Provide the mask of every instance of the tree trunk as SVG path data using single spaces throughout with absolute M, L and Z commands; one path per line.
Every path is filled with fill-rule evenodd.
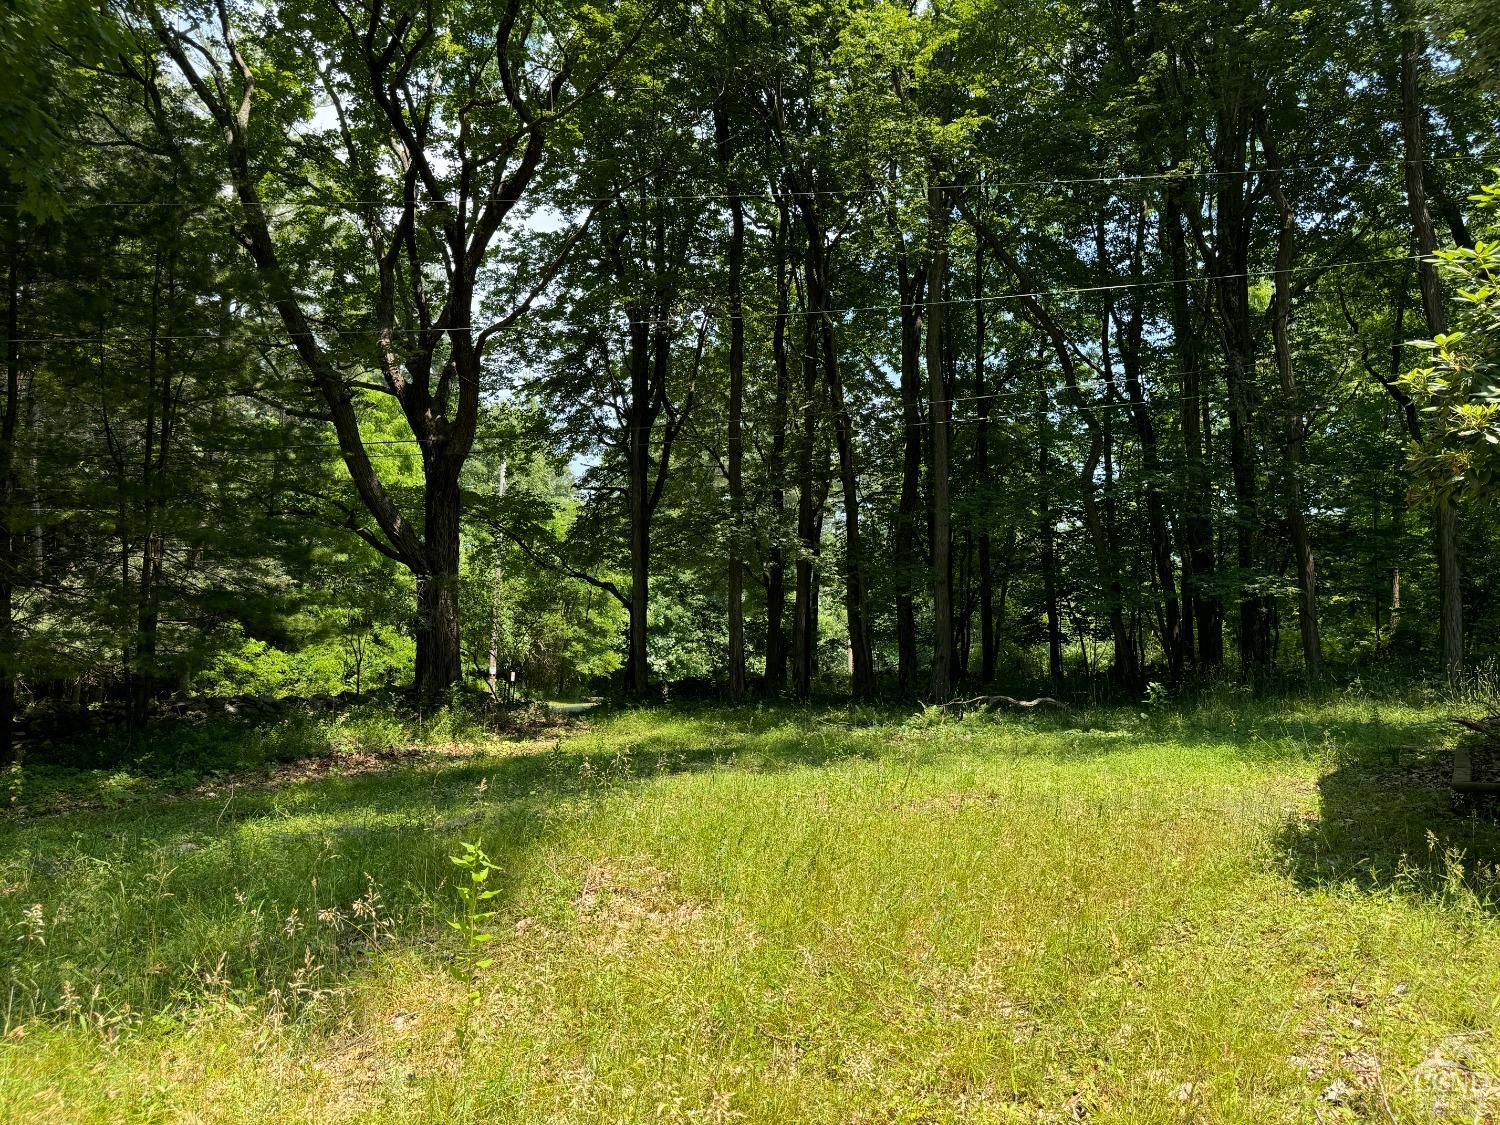
M 1301 480 L 1306 424 L 1300 407 L 1290 335 L 1291 279 L 1295 249 L 1296 219 L 1283 191 L 1279 173 L 1266 177 L 1281 218 L 1274 285 L 1272 332 L 1283 400 L 1287 411 L 1285 446 L 1286 499 L 1299 595 L 1299 630 L 1305 667 L 1310 679 L 1319 677 L 1322 660 L 1316 592 L 1316 570 L 1313 550 L 1307 527 Z M 1267 156 L 1274 167 L 1282 166 L 1268 132 L 1264 138 Z
M 1437 248 L 1436 233 L 1427 207 L 1425 179 L 1425 146 L 1420 85 L 1426 45 L 1421 25 L 1407 5 L 1402 5 L 1403 30 L 1400 75 L 1402 133 L 1404 145 L 1404 176 L 1408 209 L 1419 253 L 1418 277 L 1428 334 L 1435 337 L 1448 331 L 1439 276 L 1431 259 Z M 1464 625 L 1458 547 L 1458 516 L 1451 500 L 1439 500 L 1436 518 L 1436 550 L 1440 590 L 1440 647 L 1445 675 L 1450 683 L 1456 683 L 1463 674 Z
M 833 424 L 833 433 L 844 512 L 845 584 L 847 623 L 852 660 L 852 695 L 858 699 L 872 698 L 876 691 L 871 634 L 866 607 L 863 548 L 861 537 L 857 471 L 855 466 L 852 421 L 846 405 L 838 361 L 833 317 L 830 309 L 831 291 L 827 253 L 823 232 L 809 195 L 800 196 L 807 233 L 806 289 L 810 316 L 815 322 L 815 353 L 822 363 L 824 387 Z
M 1261 563 L 1262 534 L 1255 421 L 1255 352 L 1248 279 L 1255 193 L 1245 174 L 1251 127 L 1248 109 L 1239 103 L 1219 111 L 1212 159 L 1218 175 L 1215 241 L 1212 263 L 1224 356 L 1229 409 L 1231 471 L 1235 504 L 1236 561 L 1239 572 L 1239 644 L 1241 677 L 1256 682 L 1270 669 L 1273 656 L 1271 641 L 1271 598 L 1259 589 L 1257 570 Z
M 953 606 L 954 626 L 953 657 L 951 687 L 956 692 L 961 689 L 970 666 L 973 648 L 974 612 L 978 604 L 974 588 L 975 569 L 973 532 L 970 517 L 965 513 L 961 544 L 956 551 L 956 565 L 949 568 L 956 571 L 953 583 Z M 950 388 L 956 385 L 956 380 L 950 380 Z
M 974 255 L 975 283 L 975 352 L 974 384 L 978 417 L 975 441 L 975 483 L 981 490 L 989 487 L 989 420 L 992 404 L 988 389 L 986 365 L 986 311 L 984 295 L 985 272 L 982 242 L 976 241 Z M 983 505 L 979 517 L 978 560 L 981 662 L 981 684 L 988 685 L 994 681 L 997 656 L 997 639 L 994 602 L 991 523 L 987 505 Z
M 786 344 L 786 331 L 789 319 L 788 292 L 784 261 L 778 257 L 777 295 L 778 302 L 773 331 L 773 361 L 776 375 L 772 447 L 768 470 L 771 481 L 771 506 L 773 514 L 773 531 L 766 571 L 767 627 L 764 691 L 769 698 L 778 696 L 786 689 L 787 649 L 784 628 L 786 593 L 784 552 L 781 541 L 785 496 L 784 477 L 788 434 L 788 402 L 790 391 L 790 375 Z M 783 206 L 777 233 L 784 235 L 787 228 L 787 217 Z M 784 248 L 778 238 L 778 253 Z
M 425 458 L 424 523 L 425 571 L 417 575 L 416 665 L 415 674 L 417 696 L 427 705 L 440 702 L 450 687 L 462 679 L 458 602 L 461 509 L 459 479 L 462 461 L 435 448 Z
M 932 563 L 934 655 L 932 669 L 932 697 L 939 703 L 947 701 L 952 691 L 953 661 L 950 475 L 950 431 L 951 406 L 944 370 L 943 337 L 944 305 L 941 299 L 948 262 L 947 243 L 947 199 L 940 188 L 929 189 L 929 219 L 932 236 L 929 251 L 927 291 L 926 360 L 931 428 L 929 473 L 932 493 L 931 553 Z
M 1104 478 L 1103 482 L 1104 536 L 1109 558 L 1113 563 L 1103 577 L 1106 584 L 1112 639 L 1111 675 L 1116 685 L 1132 693 L 1139 690 L 1141 678 L 1133 634 L 1125 618 L 1122 574 L 1125 568 L 1126 557 L 1120 543 L 1115 492 L 1113 415 L 1105 410 L 1102 424 Z M 1106 352 L 1105 367 L 1109 368 L 1111 361 Z
M 1162 469 L 1155 425 L 1145 398 L 1140 376 L 1139 353 L 1137 349 L 1133 354 L 1124 354 L 1123 363 L 1133 422 L 1142 452 L 1142 467 L 1146 475 L 1145 502 L 1153 568 L 1162 599 L 1163 623 L 1163 645 L 1168 664 L 1168 677 L 1173 684 L 1181 682 L 1191 644 L 1186 632 L 1183 609 L 1178 597 L 1174 570 L 1172 536 L 1160 487 Z
M 825 371 L 834 423 L 834 434 L 845 522 L 846 571 L 845 576 L 846 611 L 852 663 L 852 693 L 855 699 L 872 699 L 876 691 L 871 630 L 866 607 L 863 548 L 859 521 L 858 474 L 855 466 L 851 417 L 844 402 L 842 386 L 834 350 L 835 343 L 831 316 L 821 316 Z
M 1223 603 L 1212 589 L 1216 567 L 1211 509 L 1211 477 L 1205 457 L 1202 390 L 1202 350 L 1189 287 L 1189 262 L 1179 188 L 1169 189 L 1161 228 L 1172 270 L 1171 313 L 1173 336 L 1181 372 L 1181 424 L 1184 447 L 1183 553 L 1184 597 L 1193 620 L 1197 666 L 1208 671 L 1223 665 Z
M 1107 291 L 1100 323 L 1100 354 L 1107 395 L 1099 424 L 1090 426 L 1091 443 L 1101 451 L 1104 471 L 1102 532 L 1094 531 L 1100 580 L 1105 586 L 1112 641 L 1111 677 L 1116 686 L 1133 693 L 1139 690 L 1141 679 L 1134 640 L 1124 615 L 1124 556 L 1120 544 L 1115 493 L 1113 409 L 1117 395 L 1112 331 L 1115 312 L 1113 296 Z M 1102 220 L 1096 227 L 1096 256 L 1101 275 L 1109 266 L 1104 226 Z M 1093 467 L 1099 454 L 1092 452 L 1085 468 L 1088 479 L 1084 482 L 1086 514 L 1092 509 Z
M 728 252 L 728 287 L 730 333 L 728 375 L 727 481 L 730 507 L 728 578 L 728 689 L 731 700 L 742 701 L 746 692 L 746 670 L 743 599 L 744 565 L 742 560 L 743 480 L 744 322 L 742 308 L 742 264 L 745 235 L 743 204 L 736 179 L 731 174 L 727 187 L 731 224 Z M 716 142 L 720 161 L 728 167 L 733 158 L 728 116 L 721 103 L 715 106 Z
M 636 308 L 630 315 L 630 400 L 626 415 L 628 428 L 628 490 L 631 578 L 627 667 L 627 688 L 636 697 L 644 696 L 649 688 L 648 631 L 651 502 L 650 445 L 657 411 L 652 394 L 650 366 L 651 335 L 649 321 L 654 312 Z
M 1106 586 L 1107 613 L 1111 629 L 1111 639 L 1119 683 L 1133 686 L 1139 678 L 1133 666 L 1132 647 L 1124 623 L 1118 578 L 1118 561 L 1111 552 L 1099 505 L 1095 476 L 1100 466 L 1104 449 L 1104 436 L 1098 419 L 1090 413 L 1076 380 L 1070 375 L 1068 389 L 1072 404 L 1085 417 L 1089 432 L 1089 447 L 1079 477 L 1085 529 L 1093 549 L 1096 571 Z
M 903 426 L 903 469 L 894 540 L 897 581 L 896 602 L 899 692 L 906 697 L 916 690 L 918 652 L 915 613 L 915 591 L 919 569 L 917 524 L 922 501 L 921 470 L 923 455 L 921 388 L 921 303 L 923 288 L 921 274 L 912 275 L 903 246 L 898 254 L 900 309 L 900 386 Z
M 13 592 L 21 550 L 15 530 L 13 515 L 17 489 L 14 476 L 15 454 L 21 394 L 21 373 L 19 343 L 19 323 L 21 294 L 19 209 L 13 206 L 9 217 L 8 230 L 6 327 L 6 394 L 0 424 L 0 553 L 0 648 L 0 766 L 8 765 L 15 759 L 14 724 L 16 712 L 17 640 L 14 617 Z
M 799 547 L 796 563 L 793 635 L 793 695 L 803 701 L 810 697 L 816 654 L 817 615 L 814 561 L 818 550 L 818 517 L 816 509 L 822 507 L 815 498 L 814 457 L 817 440 L 817 407 L 819 403 L 816 358 L 817 338 L 811 313 L 804 316 L 802 379 L 802 431 L 798 449 L 798 508 L 797 527 Z
M 1450 500 L 1438 505 L 1436 540 L 1441 598 L 1440 645 L 1446 678 L 1450 684 L 1457 684 L 1463 673 L 1463 652 L 1464 626 L 1459 563 L 1459 530 L 1457 509 Z
M 1387 617 L 1387 632 L 1393 642 L 1401 623 L 1402 577 L 1400 563 L 1400 546 L 1403 536 L 1406 517 L 1406 491 L 1399 486 L 1394 489 L 1390 499 L 1391 509 L 1391 528 L 1389 537 L 1394 547 L 1394 561 L 1389 572 L 1389 603 Z
M 499 702 L 499 659 L 502 634 L 502 597 L 503 571 L 497 544 L 491 579 L 491 620 L 490 643 L 488 655 L 487 684 L 493 700 Z M 506 497 L 508 461 L 501 460 L 497 485 L 497 497 L 502 500 Z
M 141 465 L 141 564 L 137 580 L 136 613 L 133 647 L 129 666 L 130 688 L 127 719 L 132 730 L 144 727 L 152 702 L 162 683 L 158 667 L 158 629 L 160 614 L 160 590 L 165 557 L 165 529 L 161 526 L 166 492 L 165 480 L 176 399 L 173 389 L 175 343 L 171 315 L 175 294 L 174 256 L 169 254 L 165 280 L 159 254 L 153 268 L 146 390 L 147 404 Z M 165 284 L 166 322 L 164 326 L 162 285 Z
M 1062 648 L 1062 629 L 1058 600 L 1055 542 L 1055 518 L 1052 508 L 1050 465 L 1050 424 L 1046 394 L 1041 392 L 1037 401 L 1037 422 L 1039 453 L 1038 470 L 1038 492 L 1039 530 L 1048 644 L 1048 675 L 1055 689 L 1060 687 L 1063 679 Z
M 1138 293 L 1126 321 L 1116 326 L 1118 350 L 1125 379 L 1130 416 L 1141 450 L 1145 503 L 1153 569 L 1162 600 L 1162 644 L 1167 659 L 1169 681 L 1174 684 L 1181 682 L 1190 644 L 1184 629 L 1183 613 L 1178 598 L 1173 559 L 1173 543 L 1160 484 L 1163 473 L 1155 423 L 1141 383 L 1141 365 L 1145 307 Z M 1134 282 L 1142 278 L 1146 233 L 1146 212 L 1143 205 L 1137 211 L 1135 235 L 1131 251 L 1131 276 Z M 1101 230 L 1099 245 L 1102 255 L 1104 244 Z

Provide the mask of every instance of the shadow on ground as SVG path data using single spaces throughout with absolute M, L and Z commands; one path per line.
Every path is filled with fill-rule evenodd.
M 584 872 L 555 869 L 546 853 L 585 826 L 600 797 L 650 778 L 714 768 L 772 772 L 880 757 L 898 743 L 903 709 L 661 708 L 660 722 L 573 726 L 470 752 L 460 741 L 389 761 L 379 758 L 343 772 L 201 776 L 175 796 L 143 795 L 104 809 L 11 819 L 0 834 L 0 972 L 16 984 L 7 1019 L 77 1020 L 78 996 L 102 1012 L 160 1013 L 186 1009 L 228 990 L 241 1005 L 280 1002 L 315 968 L 316 989 L 339 989 L 365 968 L 371 949 L 412 948 L 440 963 L 447 955 L 445 922 L 457 912 L 450 858 L 462 841 L 480 842 L 497 866 L 500 916 L 523 910 L 568 911 Z M 1155 715 L 1124 709 L 999 719 L 1022 737 L 1007 743 L 1005 753 L 1023 752 L 1027 732 L 1077 734 L 1038 742 L 1036 753 L 1096 757 L 1121 751 L 1142 737 L 1172 743 L 1216 742 L 1246 757 L 1321 756 L 1335 744 L 1337 765 L 1321 779 L 1319 813 L 1286 826 L 1278 839 L 1288 872 L 1305 887 L 1395 888 L 1438 897 L 1456 894 L 1451 848 L 1464 852 L 1460 886 L 1494 904 L 1480 868 L 1500 861 L 1500 832 L 1490 820 L 1456 815 L 1431 775 L 1439 733 L 1419 723 L 1390 723 L 1343 714 L 1337 722 L 1217 713 Z M 90 770 L 85 784 L 107 799 L 110 774 Z M 318 743 L 309 729 L 290 748 Z
M 0 946 L 0 974 L 17 983 L 7 1018 L 76 1021 L 81 995 L 89 1016 L 178 1012 L 226 992 L 239 1004 L 295 1004 L 294 987 L 311 996 L 338 989 L 362 969 L 372 948 L 408 947 L 443 961 L 445 922 L 459 911 L 449 858 L 463 841 L 479 841 L 499 870 L 490 907 L 506 915 L 522 892 L 566 912 L 580 872 L 557 872 L 540 860 L 546 847 L 584 825 L 596 798 L 648 778 L 718 767 L 773 771 L 874 755 L 875 747 L 768 732 L 745 746 L 688 723 L 667 734 L 548 736 L 469 752 L 458 746 L 352 772 L 278 781 L 263 774 L 228 776 L 167 799 L 134 799 L 108 809 L 14 818 L 0 834 L 0 928 L 9 939 Z
M 1278 834 L 1277 845 L 1289 875 L 1305 889 L 1356 890 L 1371 893 L 1398 892 L 1445 903 L 1460 901 L 1500 915 L 1500 807 L 1493 802 L 1457 801 L 1451 789 L 1451 749 L 1440 744 L 1393 752 L 1362 747 L 1346 751 L 1318 781 L 1318 810 L 1288 822 Z

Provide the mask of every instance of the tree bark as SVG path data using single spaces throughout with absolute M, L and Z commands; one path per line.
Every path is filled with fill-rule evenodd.
M 905 243 L 897 246 L 900 340 L 900 388 L 903 428 L 903 468 L 894 539 L 897 580 L 896 606 L 898 662 L 898 691 L 905 697 L 916 691 L 918 652 L 915 611 L 915 595 L 920 567 L 918 556 L 918 517 L 922 505 L 921 468 L 923 457 L 923 415 L 921 399 L 921 351 L 923 274 L 913 270 Z M 891 224 L 894 238 L 902 238 L 892 216 Z
M 1111 676 L 1116 686 L 1134 692 L 1141 687 L 1137 647 L 1133 631 L 1126 619 L 1124 609 L 1124 582 L 1122 576 L 1125 572 L 1127 557 L 1120 542 L 1116 496 L 1116 475 L 1114 461 L 1114 437 L 1113 414 L 1108 412 L 1113 403 L 1109 402 L 1102 413 L 1104 539 L 1112 566 L 1101 576 L 1105 584 L 1112 637 Z M 1113 360 L 1105 353 L 1106 369 Z
M 1060 687 L 1063 679 L 1062 646 L 1062 627 L 1059 608 L 1055 540 L 1055 517 L 1052 507 L 1049 403 L 1045 392 L 1039 392 L 1037 400 L 1036 421 L 1038 436 L 1038 521 L 1048 644 L 1048 676 L 1055 689 Z
M 741 701 L 747 692 L 743 601 L 744 565 L 742 560 L 743 478 L 744 322 L 742 306 L 742 265 L 745 235 L 744 211 L 737 180 L 731 172 L 726 189 L 731 225 L 728 253 L 728 287 L 730 339 L 728 361 L 727 479 L 730 507 L 728 578 L 728 689 L 731 700 Z M 728 115 L 721 102 L 715 106 L 716 145 L 720 162 L 727 168 L 734 160 Z
M 782 544 L 782 518 L 785 507 L 785 487 L 784 478 L 788 437 L 788 416 L 790 389 L 790 374 L 786 343 L 786 333 L 789 321 L 789 300 L 784 241 L 790 224 L 786 209 L 782 203 L 777 230 L 777 309 L 774 323 L 772 344 L 775 381 L 772 445 L 768 468 L 771 484 L 771 507 L 773 515 L 773 529 L 766 570 L 767 628 L 764 691 L 772 699 L 785 691 L 787 679 L 787 649 L 784 624 L 786 595 L 785 554 Z
M 1214 246 L 1206 259 L 1211 264 L 1224 359 L 1229 410 L 1231 474 L 1235 501 L 1236 562 L 1239 573 L 1239 648 L 1241 677 L 1247 681 L 1258 681 L 1272 665 L 1271 624 L 1272 599 L 1259 588 L 1258 570 L 1262 561 L 1262 529 L 1256 429 L 1255 350 L 1249 292 L 1250 249 L 1254 218 L 1254 190 L 1246 174 L 1252 123 L 1248 107 L 1237 101 L 1218 110 L 1212 154 L 1214 169 L 1219 173 L 1216 191 Z
M 127 722 L 136 731 L 145 726 L 152 703 L 162 684 L 158 662 L 158 630 L 160 614 L 160 595 L 166 551 L 164 520 L 167 467 L 177 401 L 173 382 L 175 343 L 171 312 L 176 295 L 175 245 L 168 249 L 165 265 L 160 252 L 155 256 L 151 286 L 145 421 L 141 459 L 141 562 L 137 579 L 134 632 L 127 672 L 129 679 Z
M 499 660 L 502 635 L 502 606 L 503 570 L 497 542 L 495 559 L 491 577 L 491 620 L 490 643 L 488 654 L 487 684 L 493 700 L 499 702 Z M 508 460 L 501 459 L 497 484 L 497 497 L 503 501 L 506 495 L 508 467 Z
M 1279 171 L 1265 177 L 1280 216 L 1272 318 L 1272 332 L 1283 401 L 1287 412 L 1285 431 L 1285 466 L 1287 516 L 1292 543 L 1299 595 L 1299 631 L 1305 667 L 1309 678 L 1317 679 L 1321 671 L 1322 659 L 1317 601 L 1316 563 L 1306 520 L 1302 478 L 1306 422 L 1301 410 L 1290 335 L 1291 279 L 1295 251 L 1296 219 L 1283 190 Z M 1268 131 L 1263 138 L 1268 158 L 1278 169 L 1282 165 Z
M 19 326 L 21 293 L 20 262 L 21 257 L 19 208 L 11 206 L 8 225 L 6 315 L 6 389 L 3 413 L 0 417 L 0 552 L 0 658 L 0 767 L 15 761 L 14 725 L 16 714 L 17 641 L 13 602 L 21 552 L 13 516 L 17 491 L 14 471 L 21 396 L 21 376 Z
M 1440 280 L 1431 257 L 1437 249 L 1436 234 L 1427 205 L 1425 179 L 1425 144 L 1421 95 L 1421 77 L 1426 47 L 1423 31 L 1416 15 L 1404 4 L 1400 7 L 1403 24 L 1400 74 L 1401 120 L 1404 154 L 1404 178 L 1408 208 L 1419 255 L 1418 276 L 1423 308 L 1429 334 L 1435 337 L 1448 331 Z M 1440 593 L 1440 646 L 1445 677 L 1454 684 L 1463 676 L 1464 627 L 1460 570 L 1458 554 L 1458 514 L 1451 499 L 1442 499 L 1437 505 L 1435 550 L 1437 558 Z
M 992 400 L 989 393 L 987 371 L 987 330 L 985 296 L 985 266 L 982 243 L 976 241 L 974 252 L 974 310 L 975 332 L 974 383 L 978 416 L 975 439 L 975 479 L 978 487 L 985 490 L 990 484 L 989 443 Z M 977 561 L 979 592 L 981 667 L 980 683 L 986 686 L 994 681 L 997 658 L 997 633 L 994 600 L 991 521 L 987 510 L 980 513 L 977 546 Z
M 814 458 L 817 441 L 817 409 L 820 403 L 816 352 L 818 339 L 811 311 L 803 316 L 802 409 L 803 418 L 797 455 L 798 491 L 797 533 L 799 546 L 796 563 L 793 633 L 793 695 L 800 700 L 810 699 L 816 660 L 817 634 L 817 597 L 815 563 L 819 547 L 820 503 L 815 495 Z
M 462 678 L 458 594 L 461 512 L 459 478 L 463 459 L 439 454 L 424 458 L 424 543 L 427 568 L 417 575 L 416 687 L 419 697 L 429 703 L 439 702 L 451 686 Z
M 1113 326 L 1115 311 L 1113 296 L 1107 291 L 1100 323 L 1100 345 L 1101 367 L 1105 382 L 1106 400 L 1096 437 L 1091 427 L 1091 439 L 1101 447 L 1104 473 L 1103 488 L 1103 535 L 1096 535 L 1096 554 L 1099 560 L 1099 579 L 1104 586 L 1112 639 L 1111 677 L 1116 686 L 1133 693 L 1142 686 L 1135 640 L 1124 614 L 1124 558 L 1119 537 L 1115 488 L 1113 409 L 1117 404 L 1117 391 L 1114 367 Z M 1109 261 L 1103 221 L 1096 226 L 1097 263 L 1103 275 Z M 1104 550 L 1098 550 L 1097 543 L 1102 539 Z M 1089 498 L 1086 492 L 1085 503 L 1088 512 Z
M 950 473 L 950 433 L 951 405 L 944 370 L 943 328 L 945 307 L 941 298 L 948 265 L 947 234 L 948 202 L 942 188 L 929 188 L 929 220 L 931 236 L 928 259 L 926 345 L 926 361 L 931 429 L 929 474 L 932 493 L 931 549 L 934 625 L 934 651 L 931 686 L 932 698 L 940 703 L 948 700 L 952 692 L 953 660 Z
M 1459 558 L 1459 523 L 1457 509 L 1451 500 L 1438 504 L 1436 520 L 1436 542 L 1441 600 L 1440 644 L 1445 675 L 1450 684 L 1457 684 L 1462 677 L 1464 668 L 1463 640 L 1464 627 Z
M 631 567 L 626 675 L 628 691 L 635 696 L 645 695 L 649 684 L 649 669 L 647 645 L 647 616 L 649 607 L 650 539 L 650 436 L 658 413 L 650 383 L 650 318 L 655 311 L 637 308 L 630 312 L 629 376 L 630 396 L 625 415 L 627 430 L 629 552 Z
M 1223 665 L 1223 613 L 1221 600 L 1213 588 L 1216 566 L 1211 508 L 1211 478 L 1204 449 L 1202 378 L 1202 349 L 1190 291 L 1188 250 L 1180 188 L 1169 188 L 1161 229 L 1172 271 L 1170 311 L 1174 343 L 1181 373 L 1180 417 L 1184 448 L 1183 501 L 1182 525 L 1184 545 L 1182 556 L 1184 595 L 1194 627 L 1197 653 L 1185 652 L 1202 670 L 1213 671 Z
M 1140 376 L 1144 325 L 1144 303 L 1137 294 L 1128 317 L 1122 322 L 1112 301 L 1117 347 L 1123 372 L 1130 417 L 1140 446 L 1151 557 L 1162 602 L 1163 649 L 1167 658 L 1169 681 L 1175 685 L 1182 680 L 1189 646 L 1175 580 L 1172 538 L 1160 483 L 1163 473 L 1156 427 Z M 1146 213 L 1143 205 L 1138 208 L 1131 252 L 1131 276 L 1134 282 L 1142 277 L 1146 230 Z M 1101 230 L 1098 244 L 1102 257 L 1105 247 Z M 1112 378 L 1113 368 L 1108 365 L 1106 371 Z

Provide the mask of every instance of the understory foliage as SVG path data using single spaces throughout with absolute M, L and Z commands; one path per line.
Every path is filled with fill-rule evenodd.
M 1500 289 L 1495 276 L 1500 267 L 1500 243 L 1483 241 L 1442 251 L 1436 255 L 1454 281 L 1461 312 L 1455 329 L 1420 345 L 1432 349 L 1434 362 L 1406 374 L 1404 382 L 1434 421 L 1426 442 L 1414 453 L 1414 466 L 1428 489 L 1440 496 L 1457 496 L 1480 504 L 1493 497 L 1500 468 Z M 1493 210 L 1500 206 L 1500 182 L 1483 188 L 1470 198 L 1477 208 Z

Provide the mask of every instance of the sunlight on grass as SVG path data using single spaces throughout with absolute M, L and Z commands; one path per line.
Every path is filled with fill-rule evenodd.
M 1433 708 L 1349 699 L 1296 705 L 1223 700 L 1198 708 L 954 720 L 865 710 L 677 709 L 593 715 L 566 734 L 516 745 L 478 740 L 473 754 L 423 759 L 384 769 L 12 822 L 0 847 L 0 909 L 8 926 L 5 1036 L 0 1047 L 0 1113 L 6 1120 L 211 1118 L 215 1120 L 1147 1121 L 1470 1120 L 1500 1064 L 1496 1034 L 1500 961 L 1499 834 L 1489 822 L 1453 816 L 1440 789 L 1415 781 L 1446 734 Z M 444 922 L 459 911 L 447 855 L 477 841 L 502 869 L 470 1034 L 455 1034 L 469 999 L 447 966 L 459 951 Z

